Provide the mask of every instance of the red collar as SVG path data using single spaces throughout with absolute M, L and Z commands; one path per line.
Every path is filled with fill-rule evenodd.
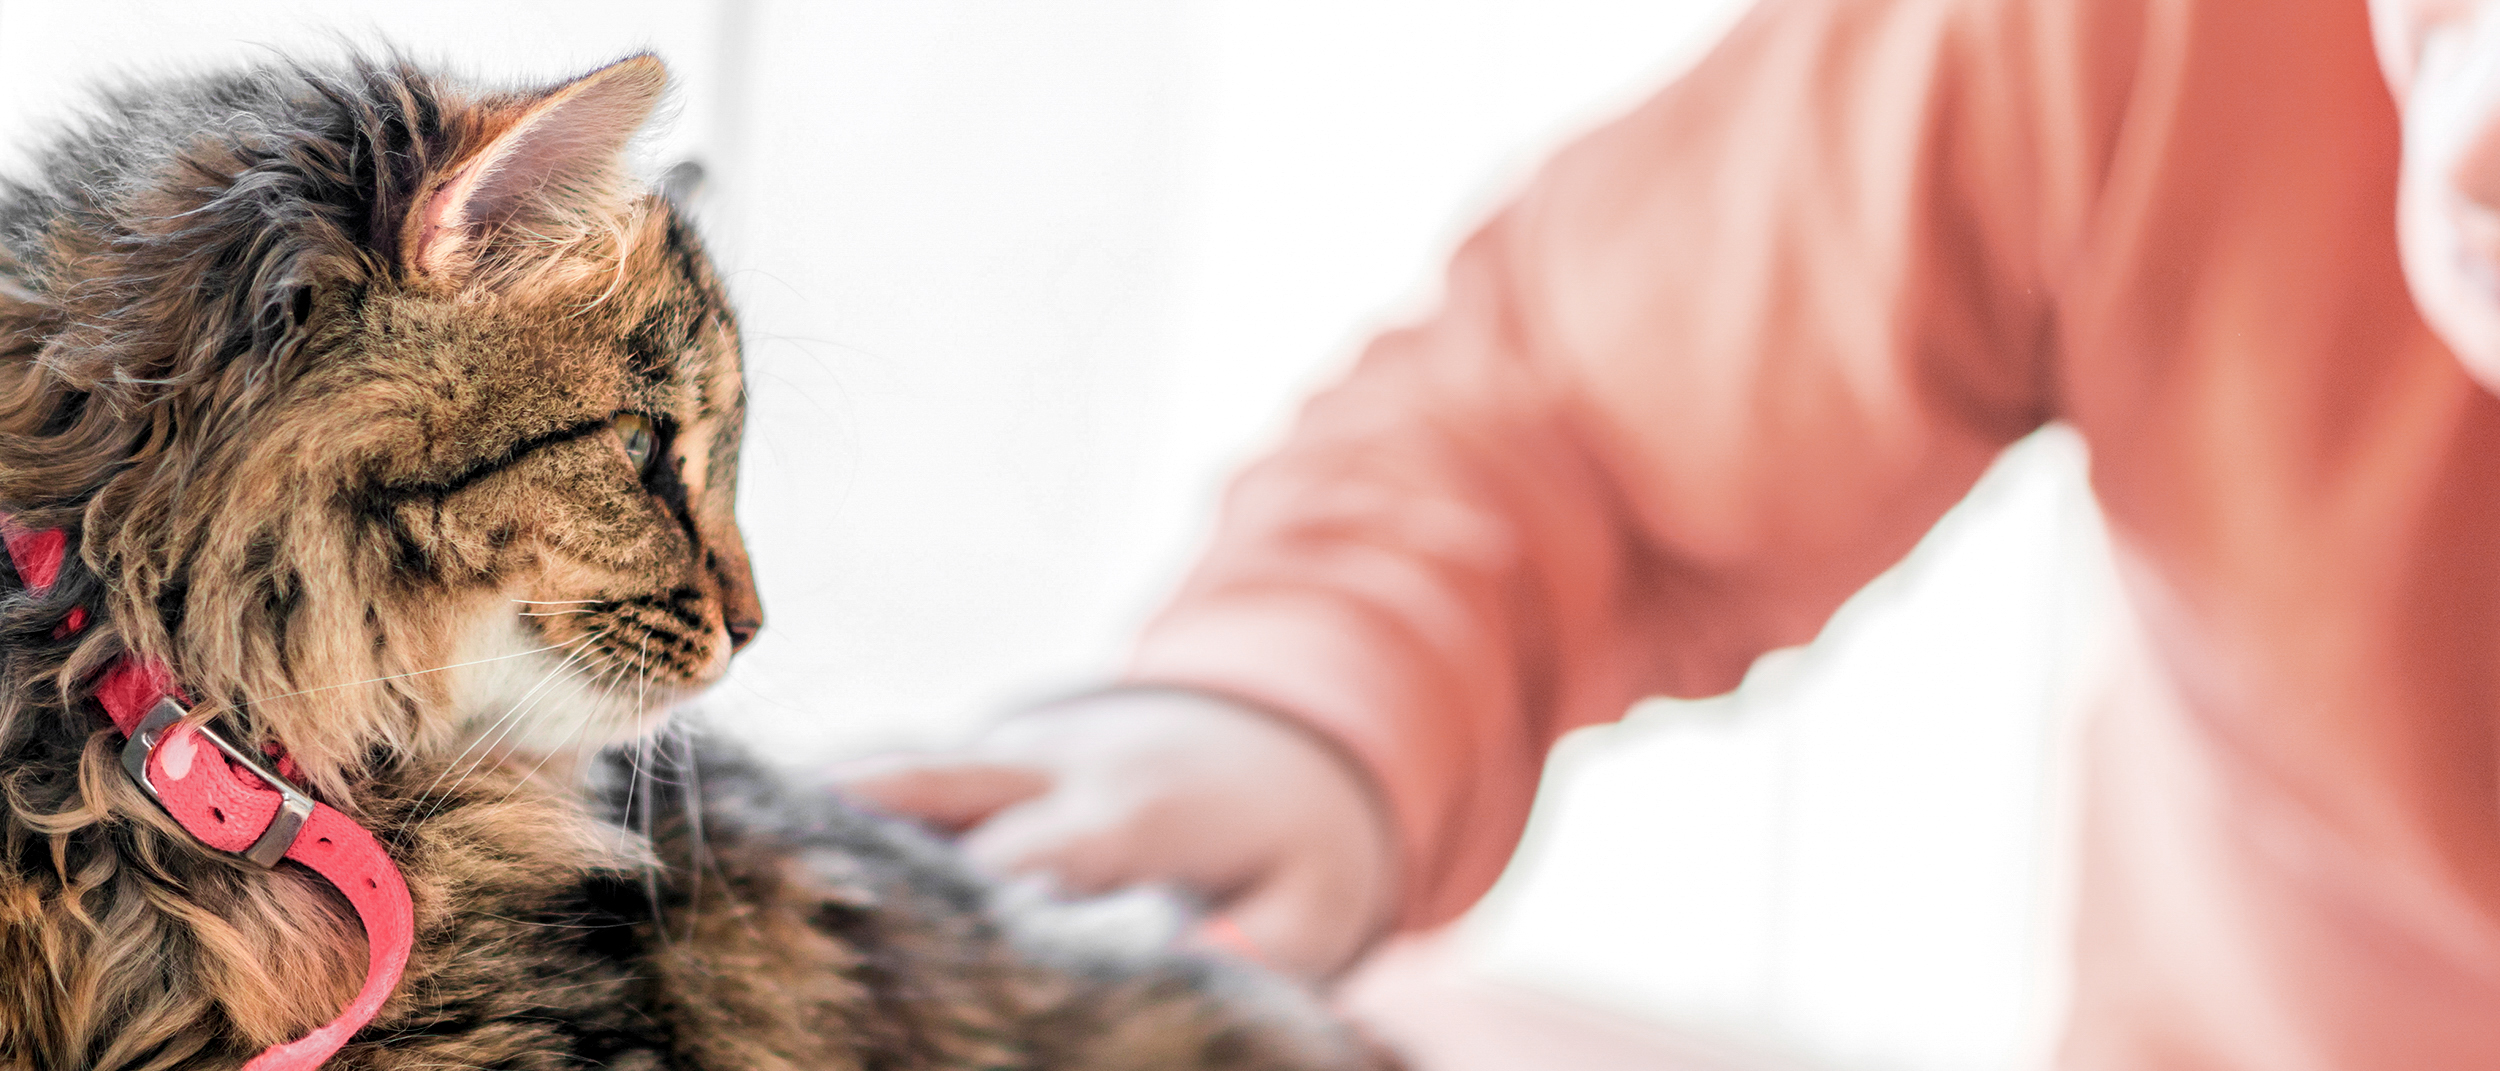
M 189 833 L 212 848 L 239 854 L 267 868 L 293 858 L 336 886 L 354 908 L 367 935 L 370 964 L 361 991 L 334 1020 L 300 1039 L 267 1049 L 245 1065 L 245 1071 L 309 1071 L 321 1065 L 376 1015 L 398 983 L 414 942 L 409 888 L 392 859 L 371 833 L 334 808 L 316 801 L 293 784 L 294 765 L 281 749 L 262 759 L 247 754 L 200 723 L 183 721 L 188 712 L 167 666 L 126 655 L 109 667 L 97 685 L 96 697 L 127 740 L 121 758 L 130 777 Z M 24 530 L 0 514 L 0 531 L 21 580 L 38 594 L 56 581 L 67 541 L 61 530 Z M 67 635 L 83 629 L 87 615 L 74 607 L 55 635 Z

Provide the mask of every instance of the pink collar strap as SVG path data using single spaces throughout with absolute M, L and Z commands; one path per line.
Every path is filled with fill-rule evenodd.
M 361 991 L 334 1020 L 299 1039 L 263 1051 L 245 1066 L 245 1071 L 310 1071 L 320 1066 L 376 1015 L 398 984 L 413 945 L 413 917 L 408 884 L 374 835 L 334 808 L 314 800 L 291 782 L 294 765 L 281 749 L 259 758 L 248 754 L 202 724 L 183 721 L 188 710 L 165 665 L 127 655 L 110 666 L 97 685 L 96 697 L 127 740 L 122 755 L 124 768 L 140 788 L 200 842 L 271 868 L 286 858 L 302 863 L 336 887 L 354 908 L 367 936 L 370 963 Z M 65 549 L 64 532 L 21 529 L 0 513 L 0 531 L 21 581 L 39 593 L 57 580 Z M 73 609 L 56 635 L 75 633 L 87 623 L 83 610 Z

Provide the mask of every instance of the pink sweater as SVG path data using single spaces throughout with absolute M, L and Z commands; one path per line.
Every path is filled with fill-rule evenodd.
M 1291 714 L 1339 740 L 1375 773 L 1399 825 L 1407 926 L 1447 921 L 1486 889 L 1513 849 L 1550 742 L 1653 693 L 1697 697 L 1732 688 L 1757 654 L 1812 638 L 1841 601 L 1904 554 L 2006 444 L 2051 419 L 2078 427 L 2151 651 L 2091 730 L 2077 988 L 2065 1063 L 2079 1070 L 2500 1068 L 2500 402 L 2474 386 L 2421 322 L 2399 276 L 2393 229 L 2397 116 L 2374 60 L 2362 0 L 1767 0 L 1699 68 L 1631 114 L 1567 149 L 1455 258 L 1442 311 L 1374 343 L 1350 377 L 1310 402 L 1289 442 L 1238 480 L 1213 549 L 1140 645 L 1134 676 L 1228 691 Z

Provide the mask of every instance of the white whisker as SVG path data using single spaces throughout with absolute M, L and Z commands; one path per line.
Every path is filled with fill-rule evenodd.
M 527 784 L 557 755 L 570 749 L 575 739 L 589 727 L 589 720 L 582 720 L 577 722 L 556 747 L 549 749 L 525 775 L 517 780 L 497 802 L 498 805 L 509 800 L 514 793 Z M 577 695 L 591 683 L 585 680 L 574 692 L 567 695 Z
M 662 915 L 660 881 L 664 862 L 659 855 L 656 834 L 659 791 L 664 779 L 654 775 L 640 822 L 642 839 L 651 848 L 654 865 L 644 868 L 644 882 L 647 899 L 651 906 L 655 928 L 664 943 L 669 939 L 669 929 Z M 637 746 L 648 761 L 654 751 L 653 738 L 646 736 Z
M 488 751 L 471 762 L 445 791 L 441 799 L 437 800 L 434 806 L 434 812 L 439 812 L 441 808 L 449 805 L 451 792 L 467 782 L 469 777 L 481 771 L 493 756 L 493 751 L 491 747 Z M 543 767 L 547 760 L 559 751 L 588 723 L 581 722 L 576 724 L 573 731 L 568 733 L 557 749 L 549 751 L 547 756 L 542 758 L 539 765 Z M 567 701 L 579 694 L 588 687 L 588 682 L 576 679 L 574 689 L 564 693 L 558 702 Z M 533 702 L 516 708 L 516 713 L 522 713 L 533 710 L 540 704 Z M 513 791 L 517 791 L 518 783 L 498 800 L 499 805 L 502 801 L 509 799 Z M 562 675 L 561 670 L 568 667 L 559 667 L 558 671 L 549 675 L 551 680 Z M 511 723 L 516 727 L 521 719 L 515 718 Z M 511 728 L 506 728 L 505 733 L 509 733 Z
M 602 633 L 592 632 L 574 640 L 525 653 L 538 653 L 559 647 L 573 648 L 517 701 L 472 739 L 470 743 L 452 758 L 417 798 L 417 805 L 422 806 L 454 771 L 460 769 L 462 761 L 483 746 L 492 754 L 490 740 L 498 742 L 507 736 L 535 706 L 533 699 L 562 676 L 578 660 L 581 650 L 599 637 Z M 455 789 L 477 766 L 473 764 L 451 787 Z M 421 817 L 429 820 L 440 807 L 438 802 Z
M 688 888 L 686 896 L 688 926 L 685 940 L 690 944 L 695 939 L 703 870 L 709 858 L 706 848 L 700 775 L 693 732 L 682 725 L 672 725 L 671 733 L 684 743 L 683 771 L 685 780 L 682 785 L 687 828 L 688 856 Z
M 339 684 L 329 685 L 266 696 L 236 704 L 237 709 L 274 700 L 413 677 L 527 656 L 564 646 L 560 643 L 533 649 L 426 669 L 411 671 Z

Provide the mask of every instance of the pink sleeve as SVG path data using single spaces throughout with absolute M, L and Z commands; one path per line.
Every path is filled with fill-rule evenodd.
M 1627 116 L 1569 148 L 1455 256 L 1440 312 L 1372 343 L 1348 378 L 1310 401 L 1286 444 L 1237 479 L 1212 548 L 1138 647 L 1132 677 L 1229 693 L 1300 720 L 1339 743 L 1376 777 L 1401 839 L 1404 926 L 1429 926 L 1461 913 L 1500 873 L 1522 827 L 1548 747 L 1568 729 L 1614 719 L 1644 695 L 1702 696 L 1731 689 L 1761 652 L 1810 640 L 1842 600 L 1903 555 L 2006 445 L 2046 420 L 2050 325 L 2037 235 L 2040 91 L 2013 73 L 2048 34 L 2003 3 L 1768 0 L 1695 71 Z

